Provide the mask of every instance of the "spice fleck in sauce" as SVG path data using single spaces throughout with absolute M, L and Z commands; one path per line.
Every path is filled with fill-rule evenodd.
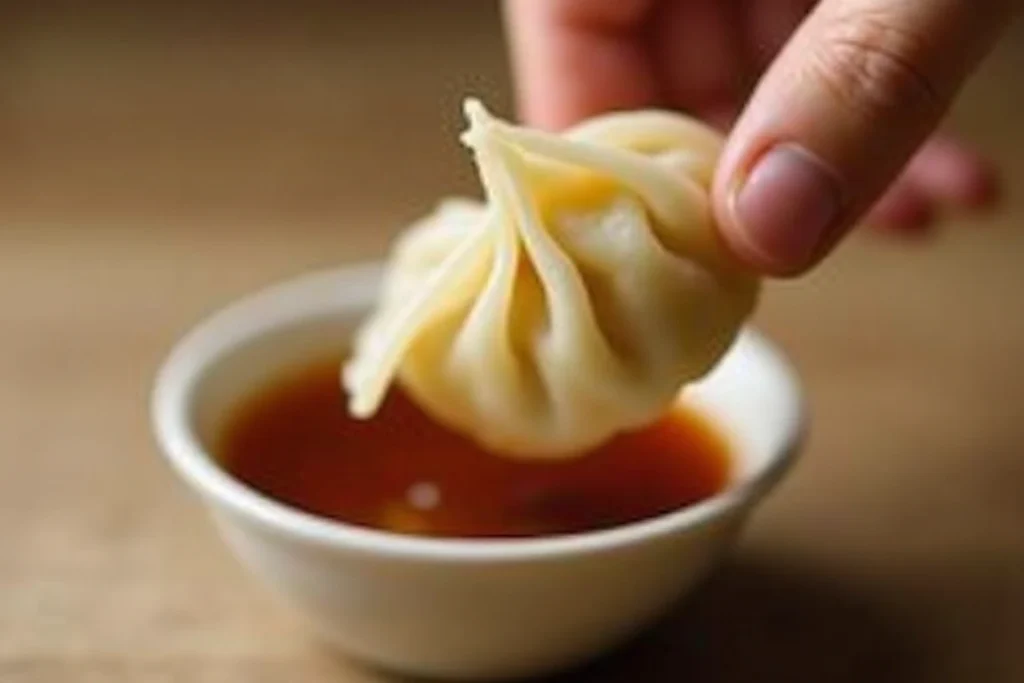
M 730 460 L 724 440 L 703 416 L 681 405 L 650 427 L 619 437 L 579 457 L 566 460 L 521 460 L 489 454 L 469 440 L 435 424 L 400 391 L 393 390 L 376 416 L 365 422 L 347 416 L 337 360 L 307 365 L 278 379 L 240 404 L 229 420 L 219 443 L 218 457 L 231 474 L 264 495 L 313 514 L 356 525 L 407 534 L 467 538 L 522 537 L 573 533 L 602 529 L 657 516 L 705 499 L 722 490 L 730 478 Z

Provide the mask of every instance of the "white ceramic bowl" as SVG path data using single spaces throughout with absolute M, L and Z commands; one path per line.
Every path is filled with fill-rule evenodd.
M 201 495 L 225 539 L 244 564 L 348 655 L 386 668 L 429 677 L 473 679 L 517 677 L 545 673 L 576 665 L 623 641 L 654 620 L 695 584 L 732 544 L 752 509 L 782 476 L 795 455 L 804 427 L 801 393 L 793 371 L 767 340 L 749 329 L 712 373 L 681 396 L 709 414 L 731 439 L 738 466 L 736 481 L 715 497 L 663 516 L 603 531 L 559 537 L 490 541 L 444 540 L 400 536 L 320 519 L 267 498 L 229 476 L 214 460 L 208 447 L 233 403 L 291 364 L 343 350 L 356 325 L 372 305 L 380 278 L 380 267 L 373 264 L 308 275 L 253 295 L 213 316 L 181 340 L 160 370 L 153 395 L 152 414 L 157 438 L 172 467 Z

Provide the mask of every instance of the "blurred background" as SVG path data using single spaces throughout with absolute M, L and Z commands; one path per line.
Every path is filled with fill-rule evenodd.
M 250 582 L 220 547 L 201 512 L 156 455 L 148 429 L 147 396 L 156 367 L 175 339 L 200 317 L 258 286 L 305 271 L 381 255 L 391 237 L 445 194 L 477 191 L 470 160 L 458 143 L 463 95 L 481 95 L 499 114 L 513 115 L 498 3 L 468 0 L 251 3 L 91 1 L 0 4 L 0 540 L 0 680 L 9 683 L 64 681 L 388 681 L 325 655 Z M 829 263 L 806 280 L 771 284 L 757 321 L 787 349 L 808 384 L 814 423 L 804 460 L 756 520 L 735 558 L 686 609 L 634 645 L 572 678 L 585 681 L 679 681 L 684 674 L 700 681 L 1024 681 L 1024 318 L 1023 141 L 1019 113 L 1024 105 L 1024 28 L 1017 24 L 967 88 L 948 123 L 1001 162 L 1007 173 L 1007 203 L 999 213 L 980 219 L 953 218 L 929 244 L 860 234 Z

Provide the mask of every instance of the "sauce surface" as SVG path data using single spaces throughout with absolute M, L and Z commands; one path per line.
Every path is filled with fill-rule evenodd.
M 267 496 L 310 513 L 355 525 L 404 534 L 467 538 L 501 538 L 567 534 L 603 529 L 660 515 L 708 498 L 725 488 L 730 476 L 730 459 L 725 443 L 712 424 L 696 412 L 680 406 L 648 428 L 618 437 L 578 458 L 555 461 L 526 461 L 490 454 L 470 440 L 434 424 L 402 391 L 393 390 L 376 416 L 368 421 L 353 420 L 346 412 L 337 359 L 297 368 L 240 403 L 229 419 L 216 449 L 219 461 L 234 477 Z

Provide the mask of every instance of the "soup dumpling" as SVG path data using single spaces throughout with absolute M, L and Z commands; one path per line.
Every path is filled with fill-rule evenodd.
M 561 134 L 545 133 L 499 120 L 472 98 L 464 104 L 469 126 L 461 139 L 473 150 L 486 200 L 447 199 L 399 238 L 391 254 L 378 307 L 357 334 L 353 355 L 342 373 L 354 417 L 372 417 L 395 379 L 432 418 L 493 450 L 519 457 L 571 457 L 623 431 L 640 428 L 664 414 L 684 385 L 705 375 L 728 349 L 757 302 L 758 278 L 737 268 L 718 241 L 709 206 L 709 187 L 722 140 L 715 131 L 680 114 L 652 110 L 601 115 Z

